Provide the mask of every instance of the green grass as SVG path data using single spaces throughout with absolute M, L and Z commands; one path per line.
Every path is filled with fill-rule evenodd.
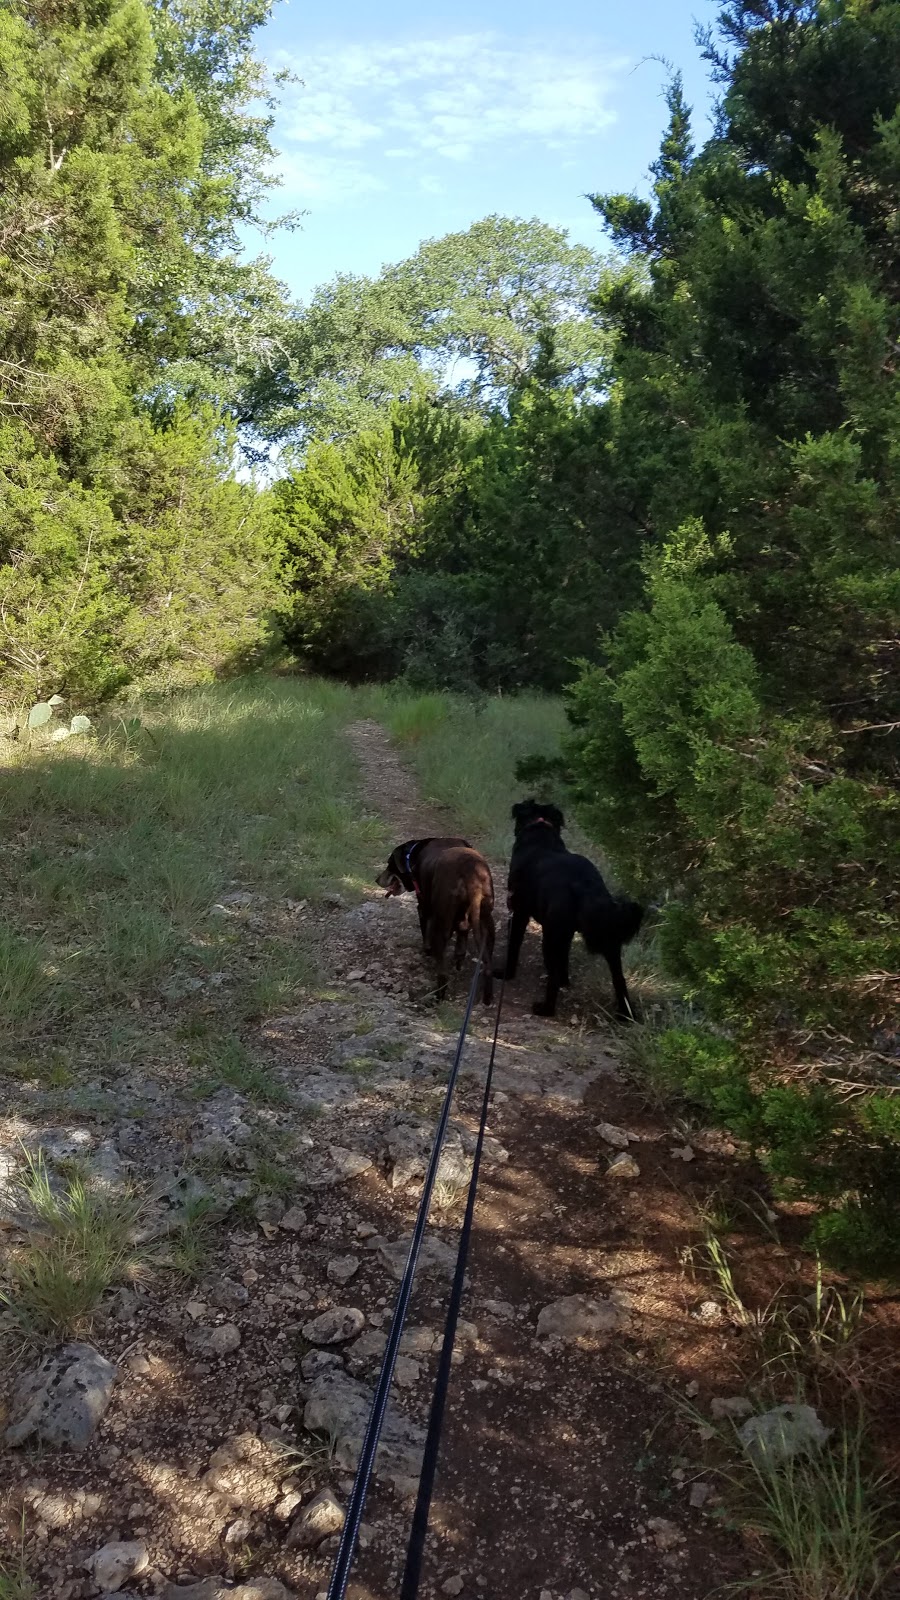
M 212 1229 L 214 1218 L 214 1203 L 210 1197 L 203 1195 L 196 1195 L 188 1198 L 179 1215 L 177 1224 L 171 1239 L 168 1256 L 168 1262 L 172 1269 L 189 1281 L 196 1281 L 204 1275 L 211 1263 L 213 1242 Z
M 43 940 L 23 937 L 0 925 L 0 1013 L 11 1025 L 22 1024 L 41 1011 L 46 1015 L 54 1010 L 59 999 L 59 986 L 53 967 L 51 954 Z
M 555 754 L 566 723 L 560 699 L 530 694 L 471 702 L 456 697 L 429 695 L 413 698 L 388 691 L 371 694 L 372 714 L 382 718 L 403 754 L 419 777 L 424 799 L 445 806 L 467 834 L 488 854 L 506 855 L 512 838 L 510 812 L 513 801 L 525 797 L 528 788 L 515 778 L 515 767 L 526 756 Z
M 207 1069 L 191 1090 L 194 1099 L 207 1098 L 223 1086 L 231 1087 L 255 1104 L 270 1105 L 287 1104 L 289 1097 L 286 1087 L 265 1064 L 254 1059 L 239 1038 L 230 1036 L 207 1047 L 203 1057 Z
M 0 836 L 16 843 L 0 857 L 0 1029 L 19 1040 L 29 1033 L 53 1039 L 64 1019 L 74 1040 L 103 1031 L 121 1009 L 155 999 L 167 984 L 231 966 L 235 972 L 235 1022 L 290 1002 L 316 973 L 308 950 L 298 952 L 287 932 L 254 935 L 255 971 L 246 970 L 246 929 L 238 924 L 211 925 L 210 907 L 233 887 L 248 888 L 265 897 L 307 899 L 313 907 L 329 892 L 357 898 L 387 840 L 380 824 L 362 816 L 359 772 L 342 727 L 365 712 L 364 697 L 340 686 L 307 680 L 259 678 L 206 687 L 135 708 L 135 714 L 96 716 L 94 738 L 56 746 L 35 737 L 26 745 L 0 741 L 5 773 L 0 805 Z
M 813 1455 L 799 1455 L 782 1462 L 750 1462 L 734 1482 L 743 1523 L 760 1541 L 765 1570 L 742 1587 L 785 1600 L 873 1600 L 898 1571 L 900 1535 L 887 1529 L 887 1482 L 867 1469 L 864 1430 L 861 1422 L 838 1430 L 837 1437 Z
M 36 1600 L 37 1590 L 27 1571 L 24 1552 L 24 1525 L 21 1536 L 23 1547 L 12 1563 L 4 1559 L 0 1559 L 0 1600 Z
M 42 1344 L 88 1333 L 105 1294 L 115 1285 L 134 1280 L 142 1265 L 141 1253 L 131 1240 L 140 1209 L 138 1201 L 131 1195 L 114 1195 L 90 1189 L 76 1170 L 70 1173 L 60 1189 L 53 1186 L 42 1160 L 28 1160 L 17 1185 L 19 1204 L 32 1223 L 29 1241 L 9 1259 L 0 1301 L 16 1329 L 32 1343 Z
M 782 1460 L 772 1453 L 755 1459 L 739 1448 L 731 1425 L 719 1429 L 716 1437 L 717 1465 L 731 1513 L 753 1539 L 759 1559 L 754 1577 L 733 1587 L 778 1600 L 873 1600 L 900 1569 L 900 1537 L 889 1517 L 889 1482 L 873 1462 L 861 1399 L 861 1349 L 862 1296 L 826 1283 L 818 1261 L 812 1294 L 807 1281 L 783 1286 L 761 1305 L 749 1304 L 740 1287 L 729 1255 L 710 1225 L 707 1207 L 704 1247 L 692 1264 L 710 1282 L 733 1324 L 742 1330 L 740 1393 L 748 1394 L 757 1413 L 789 1399 L 813 1405 L 833 1432 L 823 1447 Z

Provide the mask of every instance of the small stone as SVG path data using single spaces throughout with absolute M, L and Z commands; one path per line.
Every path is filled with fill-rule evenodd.
M 94 1579 L 106 1593 L 113 1593 L 121 1589 L 127 1580 L 145 1571 L 149 1564 L 148 1547 L 141 1541 L 112 1541 L 96 1551 L 91 1559 L 91 1568 Z
M 307 1216 L 305 1210 L 300 1205 L 295 1205 L 284 1212 L 279 1221 L 278 1226 L 285 1231 L 298 1232 L 307 1225 Z
M 688 1163 L 695 1159 L 695 1151 L 688 1145 L 671 1148 L 670 1154 L 672 1158 Z
M 489 1299 L 482 1302 L 483 1308 L 488 1315 L 499 1320 L 512 1320 L 515 1316 L 515 1308 L 511 1303 L 501 1300 Z
M 232 1353 L 241 1346 L 241 1332 L 235 1324 L 223 1324 L 213 1329 L 209 1336 L 208 1347 L 212 1353 L 221 1356 Z
M 706 1504 L 711 1492 L 711 1488 L 709 1484 L 697 1481 L 691 1485 L 689 1500 L 690 1506 L 695 1509 L 700 1509 Z
M 333 1181 L 348 1181 L 361 1175 L 371 1169 L 374 1164 L 371 1158 L 342 1147 L 334 1146 L 329 1148 L 329 1153 L 334 1167 L 334 1176 Z
M 646 1526 L 652 1534 L 657 1548 L 663 1551 L 669 1551 L 674 1549 L 685 1542 L 685 1536 L 675 1524 L 663 1518 L 649 1518 Z
M 607 1170 L 607 1176 L 619 1179 L 633 1179 L 640 1176 L 640 1169 L 638 1164 L 630 1154 L 622 1152 L 611 1162 Z
M 708 1326 L 716 1326 L 725 1321 L 725 1314 L 720 1304 L 713 1300 L 708 1300 L 701 1303 L 697 1309 L 692 1314 L 694 1319 Z
M 421 1370 L 419 1363 L 409 1357 L 400 1355 L 397 1359 L 395 1369 L 394 1378 L 398 1388 L 405 1389 L 413 1387 L 421 1375 Z
M 352 983 L 362 981 L 365 977 L 365 970 L 357 968 L 348 973 L 346 981 Z
M 249 1299 L 249 1291 L 244 1285 L 227 1278 L 223 1278 L 217 1284 L 208 1286 L 205 1290 L 209 1302 L 219 1309 L 231 1311 L 235 1311 L 246 1305 Z
M 328 1346 L 347 1342 L 357 1337 L 365 1328 L 365 1315 L 360 1309 L 352 1308 L 336 1308 L 326 1311 L 303 1326 L 302 1331 L 303 1337 L 312 1344 Z
M 598 1126 L 597 1130 L 604 1142 L 613 1147 L 622 1150 L 626 1150 L 631 1139 L 626 1130 L 606 1122 L 601 1122 Z
M 307 1353 L 301 1360 L 300 1367 L 303 1378 L 310 1381 L 327 1369 L 341 1367 L 341 1357 L 336 1352 L 316 1349 Z
M 193 1299 L 187 1302 L 185 1309 L 188 1315 L 193 1320 L 198 1320 L 206 1313 L 207 1307 L 205 1302 Z
M 579 1588 L 571 1590 L 567 1600 L 589 1600 L 589 1597 L 585 1591 Z
M 274 1507 L 273 1514 L 278 1521 L 289 1521 L 302 1502 L 302 1495 L 297 1490 L 287 1490 Z
M 342 1287 L 353 1278 L 359 1269 L 359 1259 L 351 1254 L 330 1260 L 327 1265 L 326 1272 L 329 1281 Z
M 696 1380 L 693 1380 L 685 1386 L 685 1393 L 688 1398 L 694 1398 L 699 1394 L 700 1386 Z
M 326 1488 L 315 1497 L 290 1527 L 286 1541 L 287 1547 L 304 1549 L 316 1547 L 329 1536 L 340 1532 L 344 1522 L 344 1509 L 330 1488 Z
M 447 1579 L 441 1586 L 441 1593 L 454 1598 L 462 1594 L 464 1586 L 464 1581 L 462 1576 L 457 1574 Z
M 224 1544 L 229 1547 L 237 1547 L 246 1543 L 251 1536 L 252 1525 L 248 1518 L 240 1518 L 232 1522 L 226 1530 L 223 1537 Z
M 753 1409 L 751 1401 L 745 1397 L 736 1396 L 732 1397 L 715 1397 L 711 1400 L 710 1407 L 711 1414 L 714 1420 L 732 1419 L 745 1417 L 751 1414 Z

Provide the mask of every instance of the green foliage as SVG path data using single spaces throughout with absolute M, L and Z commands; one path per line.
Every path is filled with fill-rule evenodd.
M 762 5 L 728 5 L 706 47 L 725 90 L 716 135 L 695 158 L 679 82 L 670 90 L 670 118 L 649 207 L 619 196 L 594 198 L 615 238 L 646 270 L 604 285 L 597 305 L 619 328 L 609 426 L 609 477 L 648 532 L 641 603 L 618 618 L 599 663 L 586 662 L 571 692 L 567 760 L 585 814 L 627 881 L 668 896 L 659 942 L 667 966 L 724 1034 L 666 1037 L 656 1046 L 687 1093 L 766 1149 L 773 1174 L 839 1208 L 821 1227 L 824 1242 L 861 1236 L 885 1206 L 896 1215 L 896 1135 L 888 1103 L 875 1092 L 898 998 L 897 758 L 898 434 L 894 212 L 896 133 L 890 123 L 900 65 L 900 6 Z
M 645 1064 L 658 1084 L 669 1091 L 678 1091 L 705 1112 L 723 1123 L 738 1135 L 754 1142 L 758 1127 L 758 1119 L 747 1066 L 730 1040 L 719 1035 L 694 1029 L 673 1027 L 662 1030 L 653 1036 L 645 1050 Z
M 185 332 L 194 316 L 212 318 L 222 290 L 234 315 L 235 281 L 213 282 L 212 264 L 236 245 L 235 226 L 249 218 L 263 182 L 268 120 L 250 109 L 262 85 L 249 43 L 268 6 L 243 0 L 153 10 L 141 0 L 107 0 L 92 9 L 42 7 L 25 0 L 0 15 L 5 120 L 0 135 L 0 591 L 0 659 L 5 697 L 33 701 L 63 687 L 70 697 L 98 700 L 132 680 L 209 671 L 259 645 L 275 590 L 266 498 L 233 481 L 234 438 L 218 409 L 234 400 L 243 355 L 221 340 L 214 374 L 201 382 L 196 370 L 201 339 Z M 212 395 L 217 407 L 179 405 L 175 366 L 183 355 L 194 361 L 194 394 Z M 269 292 L 254 268 L 257 300 Z M 142 404 L 152 394 L 154 423 Z
M 266 435 L 290 441 L 301 454 L 312 440 L 344 438 L 379 427 L 390 403 L 425 399 L 448 387 L 467 411 L 503 408 L 512 393 L 542 370 L 548 329 L 553 331 L 557 361 L 570 386 L 579 394 L 596 393 L 606 371 L 609 337 L 588 311 L 603 264 L 598 253 L 569 241 L 565 232 L 542 223 L 493 215 L 463 231 L 423 243 L 412 258 L 387 268 L 374 280 L 343 274 L 317 291 L 300 315 L 284 322 L 277 352 L 255 388 L 256 415 Z

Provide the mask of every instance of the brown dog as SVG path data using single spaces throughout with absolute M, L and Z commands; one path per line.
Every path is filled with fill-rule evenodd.
M 415 892 L 424 947 L 438 963 L 438 999 L 445 998 L 448 982 L 446 952 L 451 935 L 455 935 L 455 966 L 461 968 L 470 931 L 473 936 L 477 953 L 482 957 L 483 1003 L 492 1003 L 492 957 L 495 935 L 493 915 L 494 894 L 491 873 L 486 860 L 462 838 L 426 838 L 406 842 L 396 848 L 376 881 L 391 896 L 405 891 Z

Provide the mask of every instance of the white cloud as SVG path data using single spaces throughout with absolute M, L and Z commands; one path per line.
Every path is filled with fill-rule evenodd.
M 274 171 L 281 183 L 280 195 L 294 202 L 333 202 L 346 200 L 364 194 L 384 190 L 387 186 L 383 179 L 356 160 L 335 157 L 315 152 L 283 152 L 274 164 Z
M 287 152 L 281 168 L 287 191 L 326 201 L 386 186 L 375 173 L 385 158 L 416 158 L 420 181 L 428 167 L 436 180 L 442 162 L 463 163 L 497 152 L 541 146 L 563 152 L 605 130 L 615 119 L 609 103 L 612 89 L 628 62 L 579 48 L 514 41 L 490 32 L 389 44 L 376 42 L 317 51 L 307 58 L 284 61 L 302 77 L 276 127 L 276 139 Z

